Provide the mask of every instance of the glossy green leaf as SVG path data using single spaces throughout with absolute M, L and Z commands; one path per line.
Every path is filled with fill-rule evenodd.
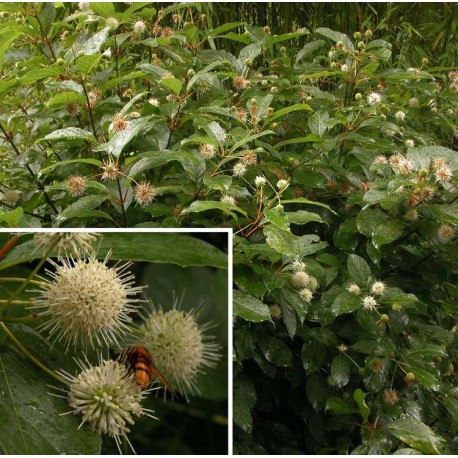
M 362 307 L 361 298 L 355 294 L 347 291 L 338 295 L 332 304 L 331 311 L 334 315 L 338 316 L 343 314 L 352 312 Z
M 338 414 L 349 414 L 358 413 L 358 410 L 347 401 L 339 397 L 332 397 L 327 400 L 325 410 L 328 411 L 328 410 Z
M 256 392 L 252 383 L 247 377 L 241 376 L 243 377 L 238 377 L 234 380 L 233 407 L 233 415 L 234 423 L 244 431 L 248 433 L 252 431 L 253 421 L 251 411 L 256 402 Z
M 347 385 L 350 379 L 350 361 L 346 355 L 342 354 L 338 354 L 333 360 L 331 364 L 331 374 L 335 382 L 337 387 L 342 387 Z
M 309 104 L 299 103 L 276 111 L 266 119 L 264 125 L 266 126 L 276 119 L 277 119 L 286 115 L 293 112 L 300 111 L 313 111 Z
M 369 283 L 372 276 L 371 270 L 369 266 L 365 260 L 359 256 L 355 254 L 351 254 L 348 256 L 347 265 L 348 271 L 353 280 L 359 285 L 365 285 Z
M 360 414 L 364 422 L 367 422 L 368 418 L 370 414 L 370 409 L 367 404 L 365 400 L 369 393 L 366 393 L 361 390 L 362 389 L 358 389 L 354 391 L 354 398 L 358 406 Z
M 50 133 L 44 137 L 41 141 L 57 141 L 78 140 L 82 140 L 87 141 L 92 143 L 96 143 L 96 140 L 94 136 L 91 132 L 79 128 L 73 127 L 68 128 L 60 129 Z
M 57 381 L 50 378 L 19 354 L 9 342 L 0 346 L 0 416 L 0 424 L 1 446 L 4 453 L 13 455 L 20 454 L 36 454 L 63 455 L 74 454 L 81 455 L 100 454 L 101 440 L 100 436 L 92 432 L 87 424 L 79 429 L 82 418 L 74 415 L 62 415 L 70 410 L 65 400 L 51 395 L 50 393 L 59 394 L 52 386 L 62 388 Z
M 443 449 L 444 439 L 432 431 L 430 427 L 426 425 L 422 422 L 411 418 L 401 418 L 391 423 L 386 426 L 386 429 L 403 442 L 422 453 L 427 454 L 441 454 Z
M 237 290 L 233 290 L 233 311 L 235 315 L 240 317 L 247 321 L 255 322 L 270 321 L 271 317 L 268 306 L 259 300 L 250 295 Z

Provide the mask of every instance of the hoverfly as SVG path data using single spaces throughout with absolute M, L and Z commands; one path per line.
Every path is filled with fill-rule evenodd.
M 158 378 L 168 391 L 172 392 L 171 388 L 162 375 L 153 364 L 152 356 L 146 348 L 141 346 L 130 346 L 123 351 L 120 356 L 120 360 L 129 365 L 130 369 L 134 371 L 137 384 L 143 388 L 147 388 L 152 382 L 153 375 Z

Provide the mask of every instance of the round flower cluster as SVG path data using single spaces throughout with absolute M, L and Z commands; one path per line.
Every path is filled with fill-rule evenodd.
M 131 298 L 141 292 L 143 288 L 134 286 L 135 281 L 134 277 L 128 270 L 130 263 L 122 265 L 118 264 L 111 268 L 107 266 L 109 256 L 102 262 L 98 261 L 94 255 L 88 259 L 59 258 L 58 263 L 51 259 L 48 260 L 55 270 L 45 270 L 52 280 L 44 280 L 44 285 L 37 292 L 41 295 L 34 300 L 35 304 L 32 308 L 40 310 L 38 315 L 46 321 L 38 328 L 49 333 L 49 338 L 55 342 L 64 341 L 68 350 L 70 345 L 77 346 L 80 342 L 86 347 L 92 347 L 113 344 L 117 344 L 120 335 L 124 334 L 127 329 L 126 323 L 131 321 L 129 314 L 137 309 L 136 303 L 142 300 Z
M 76 257 L 81 257 L 89 253 L 93 250 L 93 244 L 99 234 L 95 233 L 69 232 L 62 233 L 40 232 L 35 232 L 34 237 L 36 244 L 45 251 L 49 249 L 55 244 L 59 257 L 62 254 L 70 254 Z
M 143 317 L 143 323 L 138 326 L 135 335 L 136 343 L 154 351 L 154 362 L 157 369 L 174 390 L 178 391 L 187 398 L 189 394 L 199 392 L 196 382 L 197 375 L 207 367 L 213 367 L 220 358 L 220 346 L 212 341 L 213 337 L 203 334 L 212 326 L 208 324 L 200 325 L 197 321 L 198 311 L 192 310 L 187 312 L 174 308 L 166 312 L 151 305 L 150 309 Z
M 298 293 L 301 300 L 306 303 L 310 303 L 313 298 L 313 294 L 317 289 L 319 285 L 316 278 L 305 271 L 305 264 L 299 260 L 295 260 L 291 265 L 294 272 L 292 276 L 292 282 L 295 287 L 299 289 Z
M 141 402 L 148 391 L 143 391 L 137 384 L 133 375 L 124 365 L 117 361 L 109 360 L 105 361 L 100 358 L 98 366 L 92 366 L 87 362 L 76 361 L 81 371 L 76 376 L 64 371 L 58 372 L 69 384 L 69 390 L 67 396 L 67 400 L 73 414 L 82 416 L 82 424 L 88 423 L 93 431 L 100 435 L 104 434 L 114 439 L 121 454 L 120 446 L 123 438 L 128 442 L 133 452 L 135 452 L 127 437 L 129 426 L 134 424 L 134 417 L 140 417 L 144 415 L 157 419 L 152 415 L 154 412 L 141 406 Z

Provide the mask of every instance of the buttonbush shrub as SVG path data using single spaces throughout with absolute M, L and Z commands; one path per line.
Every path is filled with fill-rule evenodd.
M 173 5 L 157 12 L 150 4 L 93 3 L 79 7 L 48 4 L 3 5 L 0 92 L 2 224 L 12 226 L 232 227 L 234 231 L 234 452 L 239 453 L 456 453 L 458 406 L 456 363 L 457 274 L 456 228 L 458 215 L 456 129 L 458 77 L 456 68 L 430 66 L 428 59 L 392 61 L 392 44 L 367 28 L 348 35 L 323 27 L 274 35 L 269 28 L 234 22 L 215 27 L 201 6 Z

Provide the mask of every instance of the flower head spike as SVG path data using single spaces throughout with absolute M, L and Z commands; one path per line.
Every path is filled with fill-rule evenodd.
M 157 190 L 148 182 L 140 182 L 135 188 L 134 199 L 138 204 L 142 205 L 146 205 L 151 203 L 154 199 L 157 194 Z
M 103 172 L 101 176 L 101 178 L 103 181 L 107 180 L 111 181 L 116 179 L 118 177 L 119 171 L 119 167 L 118 162 L 117 162 L 111 160 L 107 161 L 103 161 L 102 168 Z
M 373 283 L 371 287 L 371 291 L 372 293 L 377 295 L 381 295 L 385 292 L 386 286 L 383 282 L 379 281 L 377 281 Z
M 66 184 L 68 191 L 72 196 L 76 197 L 81 195 L 85 193 L 87 185 L 86 178 L 83 177 L 78 175 L 73 175 L 67 179 Z
M 371 105 L 375 105 L 380 103 L 382 98 L 380 94 L 376 92 L 372 92 L 367 96 L 367 100 L 370 106 Z
M 196 382 L 197 375 L 207 367 L 213 367 L 220 358 L 220 346 L 212 341 L 212 337 L 203 334 L 212 326 L 208 324 L 201 325 L 197 321 L 198 311 L 194 310 L 188 311 L 178 310 L 175 302 L 174 308 L 166 312 L 151 304 L 150 309 L 144 317 L 144 322 L 137 328 L 138 343 L 149 349 L 153 357 L 155 366 L 172 388 L 186 397 L 191 394 L 199 391 Z
M 361 294 L 361 290 L 358 285 L 354 284 L 350 284 L 347 288 L 348 291 L 354 294 L 359 295 Z
M 82 424 L 88 423 L 93 431 L 100 435 L 105 435 L 114 438 L 119 450 L 122 439 L 126 439 L 134 453 L 135 452 L 127 437 L 129 426 L 134 424 L 134 417 L 140 417 L 144 415 L 157 419 L 152 415 L 154 412 L 141 406 L 141 400 L 149 390 L 144 391 L 138 386 L 132 373 L 120 362 L 111 360 L 103 360 L 99 357 L 99 365 L 93 366 L 87 362 L 76 361 L 82 371 L 77 375 L 72 375 L 64 371 L 59 373 L 70 385 L 67 400 L 73 414 L 82 416 Z
M 293 274 L 292 279 L 292 281 L 294 285 L 298 288 L 303 288 L 308 286 L 310 280 L 310 276 L 307 272 L 301 271 L 297 271 Z
M 239 161 L 234 165 L 233 170 L 233 175 L 236 177 L 241 177 L 246 174 L 247 169 L 246 165 L 243 162 Z
M 206 143 L 205 144 L 201 144 L 199 148 L 199 152 L 203 159 L 208 159 L 208 160 L 213 158 L 216 156 L 216 152 L 215 148 L 212 144 Z
M 128 270 L 130 263 L 108 267 L 107 264 L 109 255 L 102 261 L 97 260 L 94 255 L 88 259 L 59 258 L 58 263 L 51 259 L 49 261 L 56 271 L 45 270 L 52 279 L 46 281 L 41 290 L 36 291 L 41 295 L 35 299 L 34 309 L 39 309 L 38 315 L 44 319 L 41 329 L 49 332 L 49 339 L 55 342 L 64 340 L 67 350 L 70 345 L 76 346 L 80 343 L 91 347 L 118 343 L 119 334 L 124 334 L 127 328 L 126 323 L 131 321 L 129 314 L 137 309 L 136 303 L 142 300 L 131 298 L 141 292 L 143 288 L 134 286 L 135 278 Z
M 363 309 L 368 310 L 376 310 L 377 304 L 377 303 L 374 297 L 370 296 L 365 296 L 362 300 L 363 305 Z
M 65 232 L 61 233 L 55 232 L 35 232 L 34 237 L 36 244 L 45 250 L 49 249 L 58 239 L 56 246 L 58 255 L 66 253 L 77 257 L 81 257 L 89 253 L 94 249 L 93 244 L 99 235 L 94 232 Z

